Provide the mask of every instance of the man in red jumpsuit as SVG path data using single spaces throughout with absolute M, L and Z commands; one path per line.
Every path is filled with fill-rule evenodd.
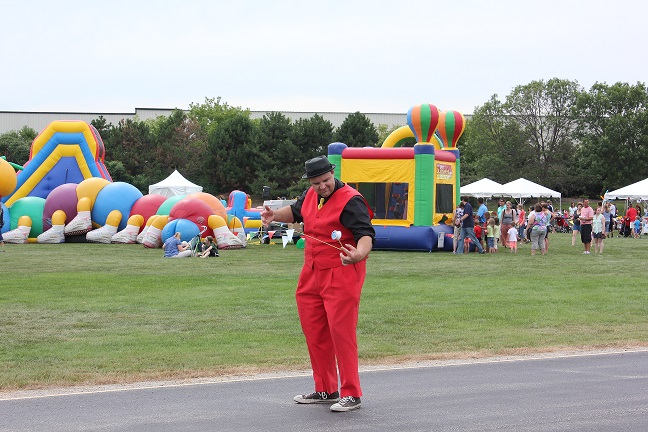
M 360 193 L 334 177 L 334 167 L 324 155 L 305 162 L 306 174 L 302 177 L 308 179 L 311 185 L 294 204 L 274 211 L 267 206 L 261 213 L 262 223 L 266 225 L 273 221 L 290 223 L 303 221 L 306 240 L 304 263 L 296 289 L 296 300 L 301 324 L 306 340 L 311 361 L 315 388 L 313 393 L 295 396 L 294 401 L 301 404 L 322 403 L 332 403 L 331 411 L 343 412 L 360 408 L 362 393 L 359 380 L 356 332 L 360 297 L 366 271 L 366 259 L 373 246 L 375 232 L 371 222 L 371 211 Z M 338 368 L 340 387 L 338 392 Z

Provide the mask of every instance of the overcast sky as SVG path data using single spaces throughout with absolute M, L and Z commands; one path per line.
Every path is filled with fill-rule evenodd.
M 499 1 L 372 0 L 292 1 L 198 0 L 22 1 L 0 0 L 0 111 L 133 112 L 135 108 L 188 108 L 190 103 L 202 103 L 206 97 L 220 97 L 231 106 L 270 111 L 322 111 L 403 113 L 417 103 L 431 103 L 443 110 L 454 109 L 468 114 L 497 94 L 503 99 L 515 86 L 555 77 L 577 81 L 587 89 L 596 82 L 647 82 L 648 2 L 638 0 L 614 2 L 597 0 Z

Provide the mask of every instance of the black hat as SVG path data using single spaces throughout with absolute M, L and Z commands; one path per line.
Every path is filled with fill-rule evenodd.
M 335 165 L 331 164 L 326 156 L 319 156 L 305 162 L 305 167 L 306 173 L 301 177 L 305 179 L 317 177 L 329 172 L 335 168 Z

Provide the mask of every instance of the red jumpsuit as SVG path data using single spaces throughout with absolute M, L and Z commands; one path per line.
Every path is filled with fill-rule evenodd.
M 296 299 L 300 320 L 309 351 L 315 384 L 315 391 L 332 393 L 338 390 L 338 367 L 340 379 L 340 396 L 362 396 L 359 379 L 358 366 L 358 354 L 356 334 L 360 296 L 366 273 L 366 260 L 350 265 L 342 266 L 339 250 L 318 241 L 307 238 L 306 242 L 304 263 L 297 286 Z M 354 189 L 346 185 L 334 192 L 322 207 L 318 209 L 317 194 L 312 188 L 307 192 L 301 209 L 305 233 L 339 248 L 340 242 L 331 238 L 332 230 L 339 230 L 342 234 L 341 243 L 357 246 L 352 232 L 340 224 L 340 214 L 350 199 L 360 194 Z

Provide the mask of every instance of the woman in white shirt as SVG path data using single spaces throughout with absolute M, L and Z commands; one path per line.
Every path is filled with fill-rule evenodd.
M 592 221 L 592 235 L 594 242 L 594 252 L 597 253 L 598 252 L 602 254 L 604 245 L 603 241 L 606 235 L 606 222 L 605 217 L 603 214 L 602 208 L 598 206 L 595 213 L 594 217 Z

